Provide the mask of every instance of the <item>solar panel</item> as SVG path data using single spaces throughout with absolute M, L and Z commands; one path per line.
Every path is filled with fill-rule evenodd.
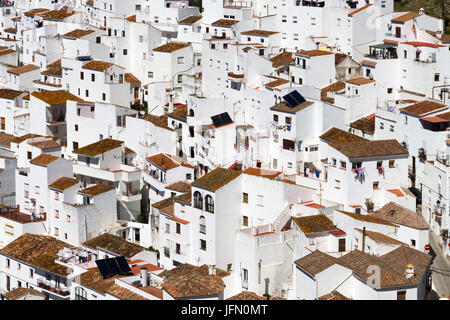
M 120 270 L 120 269 L 115 259 L 116 258 L 107 258 L 109 259 L 105 259 L 106 264 L 107 264 L 110 271 L 112 275 L 116 275 L 121 273 Z
M 293 98 L 291 94 L 286 94 L 288 95 L 283 96 L 283 98 L 288 104 L 291 108 L 293 108 L 297 106 L 298 105 L 297 101 Z
M 221 126 L 222 125 L 221 123 L 222 121 L 219 115 L 214 115 L 216 116 L 212 116 L 211 118 L 213 122 L 213 125 L 217 127 Z
M 125 257 L 121 256 L 115 258 L 121 272 L 122 273 L 126 273 L 130 271 L 131 270 L 129 265 L 126 261 Z
M 233 122 L 228 113 L 226 112 L 224 113 L 223 113 L 219 115 L 222 121 L 222 124 L 220 125 L 224 125 L 229 124 Z
M 105 259 L 101 259 L 103 260 L 97 260 L 95 261 L 100 272 L 104 279 L 106 279 L 112 276 L 112 275 L 106 262 Z
M 290 93 L 290 94 L 298 103 L 299 104 L 300 104 L 306 101 L 304 97 L 296 90 L 295 90 Z

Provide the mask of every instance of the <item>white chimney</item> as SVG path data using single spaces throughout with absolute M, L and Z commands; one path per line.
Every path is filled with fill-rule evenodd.
M 408 279 L 414 276 L 415 275 L 414 272 L 414 266 L 411 264 L 407 264 L 406 267 L 406 279 Z
M 216 266 L 214 265 L 209 265 L 209 275 L 216 275 Z
M 422 8 L 419 9 L 419 14 L 422 15 L 425 13 L 424 9 Z
M 147 287 L 148 285 L 148 271 L 146 267 L 142 267 L 141 269 L 140 267 L 141 283 L 142 287 Z
M 441 30 L 437 30 L 436 35 L 436 36 L 438 39 L 442 39 L 443 32 Z

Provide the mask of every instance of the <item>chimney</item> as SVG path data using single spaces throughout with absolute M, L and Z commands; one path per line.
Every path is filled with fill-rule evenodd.
M 407 264 L 406 267 L 406 279 L 408 279 L 414 276 L 415 275 L 414 270 L 414 266 L 411 264 Z
M 148 285 L 148 271 L 146 267 L 142 267 L 141 269 L 140 267 L 141 283 L 142 287 L 147 287 Z
M 214 265 L 209 265 L 209 275 L 216 275 L 216 266 Z
M 267 300 L 270 300 L 269 289 L 269 278 L 265 278 L 265 292 L 264 296 L 266 296 Z
M 419 14 L 422 15 L 425 13 L 424 9 L 422 8 L 419 9 Z
M 170 113 L 174 111 L 173 97 L 173 93 L 170 93 L 169 98 L 169 103 L 168 112 Z
M 366 229 L 367 228 L 363 227 L 362 238 L 362 251 L 364 254 L 365 250 L 365 241 L 366 233 Z
M 437 30 L 436 32 L 436 36 L 438 39 L 442 39 L 443 32 L 441 30 Z

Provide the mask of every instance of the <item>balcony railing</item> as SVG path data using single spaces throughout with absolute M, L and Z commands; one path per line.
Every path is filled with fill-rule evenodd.
M 40 279 L 38 279 L 37 282 L 38 283 L 38 287 L 50 292 L 54 293 L 58 295 L 63 296 L 65 297 L 70 295 L 70 291 L 69 290 L 65 290 L 58 288 L 56 288 L 54 284 L 52 282 Z

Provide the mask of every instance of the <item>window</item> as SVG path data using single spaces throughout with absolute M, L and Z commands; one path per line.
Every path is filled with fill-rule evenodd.
M 191 174 L 187 173 L 189 174 L 186 174 L 186 180 L 191 180 Z
M 89 97 L 89 90 L 85 90 L 85 96 L 88 97 Z
M 200 216 L 199 223 L 199 232 L 203 234 L 206 234 L 206 220 L 204 216 Z
M 177 243 L 176 244 L 176 254 L 181 254 L 181 245 Z
M 439 81 L 440 75 L 441 74 L 436 73 L 434 76 L 434 81 L 437 82 Z
M 243 220 L 242 225 L 244 226 L 248 226 L 248 216 L 243 216 Z
M 209 195 L 208 194 L 205 198 L 205 210 L 209 212 L 214 213 L 214 202 L 213 198 Z
M 139 37 L 139 42 L 142 43 L 143 41 L 143 37 L 141 34 Z
M 55 210 L 55 219 L 59 219 L 59 210 Z
M 248 270 L 243 268 L 242 270 L 243 272 L 242 276 L 243 274 L 243 279 L 244 281 L 248 281 Z
M 262 195 L 258 195 L 257 198 L 257 205 L 260 206 L 264 206 L 264 197 Z
M 291 117 L 285 117 L 285 123 L 287 124 L 291 124 Z
M 87 300 L 87 295 L 85 290 L 81 287 L 76 287 L 75 290 L 75 300 Z
M 73 142 L 73 150 L 79 149 L 78 148 L 78 142 Z
M 106 94 L 104 93 L 102 93 L 102 100 L 105 101 L 106 101 Z
M 32 159 L 32 152 L 28 151 L 27 154 L 27 159 L 30 160 Z
M 405 59 L 407 58 L 407 50 L 404 50 L 403 53 L 404 60 Z
M 64 239 L 67 240 L 68 239 L 68 235 L 66 232 L 64 235 Z
M 59 229 L 55 227 L 54 230 L 54 234 L 55 236 L 59 236 Z
M 199 191 L 195 191 L 194 194 L 194 207 L 199 209 L 203 209 L 203 201 L 201 193 Z
M 388 88 L 387 91 L 388 94 L 392 94 L 393 90 L 392 88 Z
M 390 125 L 390 130 L 389 128 L 390 132 L 394 132 L 394 125 Z
M 91 81 L 94 82 L 95 82 L 95 75 L 93 72 L 91 75 Z
M 406 298 L 406 290 L 402 290 L 404 291 L 397 291 L 397 300 L 405 300 Z
M 395 168 L 395 160 L 389 160 L 389 168 Z
M 55 195 L 54 199 L 57 200 L 59 200 L 59 193 L 55 191 L 54 195 L 55 193 Z
M 34 275 L 34 270 L 30 268 L 29 271 L 29 278 L 33 279 Z
M 200 249 L 206 251 L 206 241 L 201 239 L 200 242 Z
M 375 190 L 379 189 L 379 183 L 380 182 L 376 181 L 374 182 L 373 183 L 373 189 Z
M 178 57 L 177 59 L 177 63 L 180 64 L 184 64 L 184 57 Z
M 182 75 L 181 74 L 177 76 L 177 79 L 178 83 L 182 83 Z
M 415 247 L 416 245 L 416 241 L 413 239 L 411 239 L 411 245 Z
M 170 233 L 170 225 L 171 224 L 167 223 L 166 222 L 165 233 Z
M 148 78 L 153 78 L 153 72 L 149 71 L 148 74 Z
M 273 120 L 274 122 L 278 122 L 278 115 L 273 115 Z
M 74 126 L 74 130 L 77 131 L 78 131 L 78 126 L 76 123 Z
M 344 169 L 346 169 L 346 162 L 344 161 L 340 161 L 340 167 Z
M 67 215 L 66 220 L 69 224 L 71 221 L 71 216 L 69 215 Z
M 83 80 L 84 80 L 84 72 L 80 72 L 80 79 Z
M 6 261 L 6 268 L 8 268 L 9 270 L 10 266 L 10 259 L 7 258 Z
M 21 264 L 19 263 L 17 263 L 17 270 L 21 270 Z
M 181 224 L 180 223 L 176 223 L 176 233 L 179 234 L 181 233 Z
M 247 193 L 243 193 L 243 201 L 242 199 L 243 203 L 248 203 L 248 194 Z
M 408 122 L 408 118 L 405 114 L 404 123 L 406 126 Z
M 127 55 L 127 49 L 123 49 L 123 55 Z
M 332 161 L 332 165 L 335 166 L 336 166 L 337 160 L 333 158 Z

